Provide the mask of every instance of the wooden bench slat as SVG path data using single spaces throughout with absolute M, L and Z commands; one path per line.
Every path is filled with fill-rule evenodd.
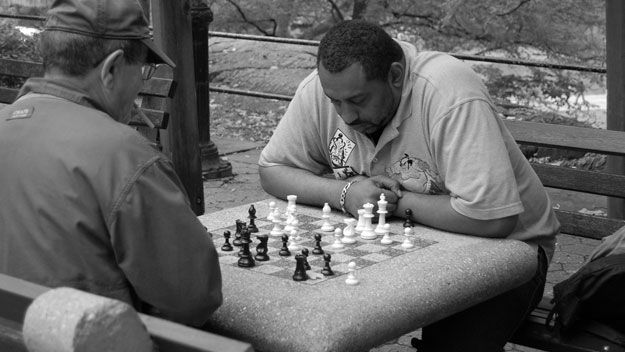
M 13 88 L 0 87 L 0 103 L 7 104 L 11 104 L 16 98 L 19 92 L 19 89 Z
M 169 118 L 169 113 L 164 111 L 150 109 L 146 108 L 142 108 L 142 110 L 145 114 L 152 122 L 154 124 L 154 128 L 162 129 L 166 129 L 168 124 Z M 133 116 L 128 124 L 132 126 L 147 126 L 146 123 L 136 116 Z
M 521 144 L 525 143 L 540 146 L 558 147 L 571 150 L 590 151 L 602 154 L 623 155 L 625 151 L 625 132 L 551 124 L 521 121 L 505 120 L 505 124 L 517 142 Z
M 621 220 L 610 218 L 596 216 L 572 211 L 562 210 L 556 210 L 556 215 L 561 224 L 561 233 L 595 239 L 600 239 L 613 233 L 618 229 L 625 226 L 625 220 Z
M 625 198 L 625 176 L 600 172 L 583 170 L 557 166 L 542 164 L 532 164 L 532 166 L 539 177 L 544 186 L 558 189 L 571 190 L 582 192 L 616 197 Z
M 0 75 L 7 75 L 26 78 L 31 77 L 43 76 L 43 65 L 39 62 L 33 62 L 18 60 L 0 58 Z

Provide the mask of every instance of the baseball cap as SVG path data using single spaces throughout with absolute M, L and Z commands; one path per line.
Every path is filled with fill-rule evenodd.
M 175 67 L 173 62 L 154 42 L 150 33 L 149 26 L 140 4 L 135 0 L 55 0 L 48 11 L 48 17 L 44 30 L 49 31 L 61 31 L 105 39 L 122 40 L 139 40 L 149 49 L 147 61 L 153 63 L 164 63 L 170 66 Z

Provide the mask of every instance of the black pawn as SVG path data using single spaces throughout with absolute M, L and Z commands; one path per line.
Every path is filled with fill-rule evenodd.
M 260 235 L 256 236 L 257 240 L 258 238 L 260 242 L 257 246 L 256 249 L 257 254 L 254 258 L 259 261 L 267 261 L 270 259 L 268 255 L 267 254 L 268 249 L 267 245 L 268 237 L 267 233 L 262 235 Z
M 241 246 L 241 235 L 243 228 L 245 224 L 244 222 L 240 220 L 236 220 L 236 225 L 235 238 L 233 241 L 233 245 L 237 246 Z
M 225 230 L 223 235 L 225 240 L 225 241 L 221 248 L 222 251 L 232 251 L 233 249 L 232 245 L 230 244 L 229 240 L 231 236 L 231 232 L 229 230 Z
M 315 241 L 315 246 L 313 250 L 312 249 L 312 254 L 319 255 L 324 254 L 324 252 L 322 248 L 321 247 L 321 234 L 317 233 L 314 235 Z
M 296 268 L 292 278 L 293 278 L 294 281 L 305 281 L 309 278 L 308 277 L 306 273 L 305 262 L 306 260 L 305 255 L 301 254 L 297 254 L 295 257 L 296 261 Z
M 330 266 L 331 255 L 329 254 L 324 254 L 323 258 L 325 262 L 325 265 L 321 272 L 324 276 L 329 276 L 334 275 L 334 273 Z
M 250 207 L 248 211 L 248 217 L 249 221 L 248 228 L 250 232 L 255 233 L 260 232 L 255 224 L 256 214 L 256 210 L 254 206 L 255 205 L 250 205 Z
M 307 248 L 303 248 L 301 252 L 304 258 L 303 260 L 305 269 L 307 270 L 311 270 L 311 266 L 309 264 L 307 260 L 307 255 L 308 257 L 309 252 Z
M 281 256 L 290 256 L 291 254 L 288 248 L 288 245 L 287 245 L 289 238 L 289 236 L 285 234 L 284 233 L 281 237 L 283 245 L 278 254 Z
M 250 252 L 250 248 L 251 241 L 249 237 L 249 232 L 247 229 L 243 229 L 241 237 L 241 245 L 242 249 L 239 255 L 240 257 L 238 261 L 238 266 L 243 267 L 251 267 L 255 266 L 255 261 L 253 257 Z
M 405 212 L 406 216 L 406 220 L 404 222 L 403 226 L 404 228 L 408 227 L 412 227 L 414 226 L 412 218 L 412 210 L 410 209 L 406 209 Z

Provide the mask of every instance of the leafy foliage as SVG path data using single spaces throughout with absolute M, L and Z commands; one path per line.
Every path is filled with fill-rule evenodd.
M 24 34 L 13 26 L 15 25 L 6 20 L 4 23 L 0 23 L 0 56 L 3 58 L 7 58 L 16 60 L 35 61 L 41 61 L 40 56 L 37 49 L 38 35 L 31 37 Z M 24 80 L 21 78 L 10 76 L 0 76 L 0 86 L 4 86 L 12 88 L 21 86 Z

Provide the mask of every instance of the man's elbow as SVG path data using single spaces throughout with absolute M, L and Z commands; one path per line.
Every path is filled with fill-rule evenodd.
M 488 221 L 488 225 L 484 229 L 484 235 L 488 237 L 502 238 L 506 238 L 513 232 L 516 227 L 518 220 L 518 214 L 513 216 L 491 220 Z

